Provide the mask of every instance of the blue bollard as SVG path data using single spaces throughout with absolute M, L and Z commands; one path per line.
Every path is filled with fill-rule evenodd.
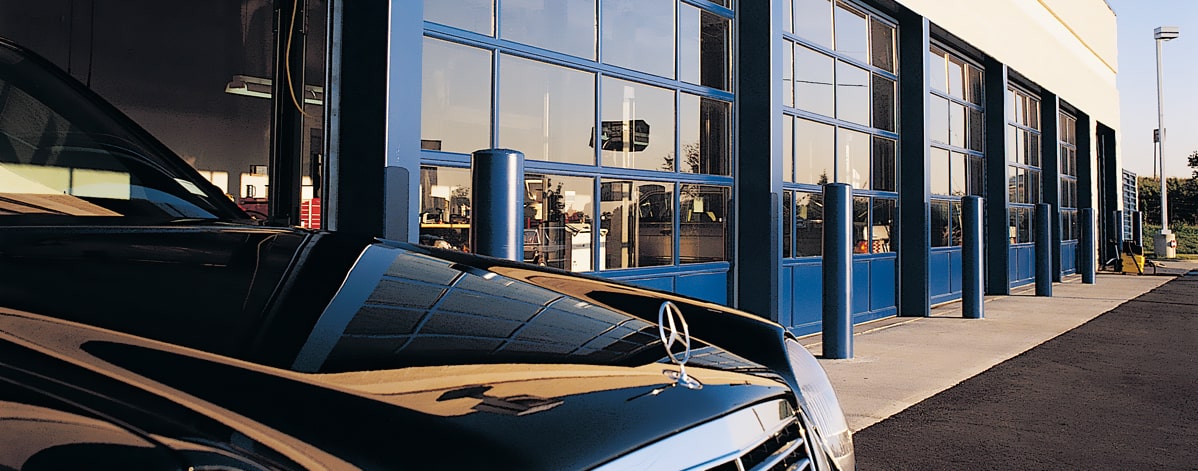
M 822 266 L 823 276 L 823 308 L 822 312 L 823 330 L 823 357 L 831 359 L 847 359 L 853 356 L 853 335 L 851 302 L 852 280 L 852 234 L 853 230 L 852 209 L 852 192 L 850 184 L 832 183 L 823 186 L 824 204 L 823 252 Z
M 984 310 L 983 303 L 984 299 L 983 240 L 983 198 L 976 196 L 967 196 L 962 199 L 962 265 L 963 269 L 962 280 L 962 314 L 964 318 L 979 319 L 984 318 Z
M 1079 211 L 1079 221 L 1080 235 L 1077 264 L 1084 284 L 1094 284 L 1096 281 L 1096 250 L 1094 224 L 1095 224 L 1095 211 L 1091 208 L 1084 208 Z
M 523 261 L 523 248 L 522 226 L 524 198 L 524 156 L 521 152 L 507 149 L 485 149 L 472 153 L 472 179 L 473 191 L 471 213 L 472 226 L 470 237 L 472 250 L 480 254 L 517 261 Z
M 1053 250 L 1051 234 L 1052 230 L 1052 206 L 1047 203 L 1038 203 L 1035 208 L 1035 243 L 1036 275 L 1035 282 L 1036 296 L 1052 297 L 1052 260 L 1051 251 Z

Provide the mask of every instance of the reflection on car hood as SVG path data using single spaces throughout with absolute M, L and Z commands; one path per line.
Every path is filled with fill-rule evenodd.
M 436 257 L 437 252 L 418 252 L 405 247 L 376 244 L 367 248 L 317 322 L 293 366 L 297 371 L 338 372 L 420 366 L 518 363 L 638 366 L 669 362 L 657 322 L 658 309 L 665 299 L 642 291 L 565 274 L 501 266 L 487 267 Z M 766 368 L 695 338 L 691 342 L 691 365 L 738 371 L 762 371 Z M 639 304 L 623 309 L 612 307 L 617 301 L 635 299 Z M 697 309 L 691 304 L 683 308 L 683 316 Z
M 148 391 L 224 422 L 259 442 L 269 444 L 297 462 L 314 465 L 344 462 L 366 468 L 426 467 L 451 468 L 574 469 L 590 467 L 730 411 L 786 395 L 788 388 L 774 381 L 741 374 L 694 368 L 689 372 L 705 385 L 699 391 L 676 386 L 659 365 L 638 367 L 509 364 L 445 366 L 330 374 L 296 373 L 42 317 L 0 310 L 0 341 L 20 343 Z

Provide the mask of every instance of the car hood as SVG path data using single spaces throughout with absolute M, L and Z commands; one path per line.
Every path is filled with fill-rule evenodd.
M 16 343 L 103 374 L 201 412 L 304 465 L 338 467 L 346 464 L 367 468 L 416 467 L 558 469 L 592 467 L 657 440 L 737 409 L 789 395 L 786 386 L 763 377 L 692 367 L 688 372 L 704 385 L 700 390 L 678 386 L 664 371 L 670 367 L 658 364 L 629 367 L 553 364 L 507 364 L 432 366 L 339 373 L 303 373 L 273 368 L 154 341 L 29 314 L 0 310 L 0 340 Z
M 47 315 L 263 364 L 311 373 L 330 373 L 426 366 L 453 366 L 487 364 L 573 364 L 633 367 L 668 362 L 658 327 L 658 311 L 666 300 L 678 306 L 692 333 L 690 366 L 768 375 L 787 368 L 783 341 L 786 332 L 776 324 L 720 305 L 604 279 L 471 254 L 336 233 L 322 233 L 276 228 L 210 225 L 195 227 L 86 227 L 8 228 L 0 234 L 0 306 Z

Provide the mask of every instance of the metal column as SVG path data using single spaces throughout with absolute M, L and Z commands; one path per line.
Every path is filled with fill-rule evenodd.
M 1095 210 L 1091 208 L 1084 208 L 1079 210 L 1079 224 L 1081 232 L 1080 236 L 1077 265 L 1084 284 L 1094 284 L 1096 280 L 1096 265 L 1095 224 Z
M 967 196 L 962 199 L 962 265 L 963 269 L 962 280 L 962 317 L 979 319 L 984 317 L 983 302 L 984 298 L 983 245 L 983 218 L 982 214 L 983 198 L 976 196 Z
M 822 264 L 823 276 L 823 357 L 831 359 L 845 359 L 853 357 L 852 338 L 852 311 L 851 307 L 852 291 L 852 189 L 847 183 L 825 184 L 823 189 L 824 201 L 823 258 Z
M 516 261 L 523 261 L 522 221 L 524 198 L 524 154 L 518 151 L 503 149 L 478 150 L 472 154 L 472 184 L 473 188 L 471 246 L 476 253 Z
M 276 25 L 275 70 L 272 86 L 272 96 L 273 110 L 271 132 L 271 151 L 268 172 L 268 224 L 279 226 L 295 226 L 300 224 L 301 183 L 302 170 L 301 153 L 301 139 L 305 138 L 303 107 L 303 92 L 305 84 L 305 62 L 306 18 L 305 3 L 279 0 L 275 2 Z
M 1051 253 L 1053 247 L 1051 234 L 1053 226 L 1052 221 L 1052 205 L 1045 203 L 1038 203 L 1035 208 L 1035 249 L 1036 269 L 1035 284 L 1037 296 L 1052 296 L 1053 268 Z

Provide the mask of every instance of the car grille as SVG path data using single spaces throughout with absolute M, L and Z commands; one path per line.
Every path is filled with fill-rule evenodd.
M 755 447 L 750 449 L 735 459 L 711 468 L 712 471 L 791 471 L 814 470 L 814 466 L 811 458 L 810 447 L 807 439 L 808 435 L 799 421 L 795 419 Z

